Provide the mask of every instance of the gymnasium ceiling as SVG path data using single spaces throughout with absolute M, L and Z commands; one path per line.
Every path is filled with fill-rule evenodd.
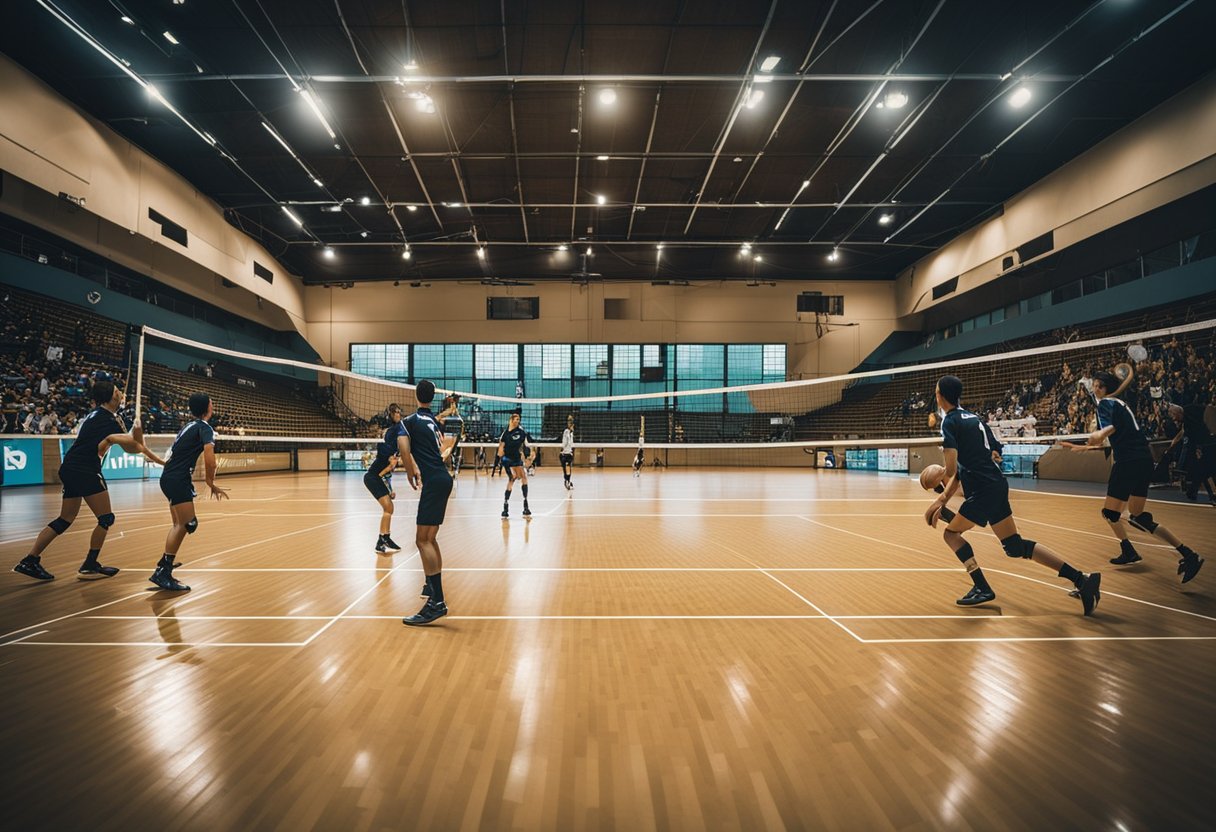
M 1216 3 L 1205 0 L 1100 0 L 1096 2 L 981 2 L 977 0 L 607 0 L 23 0 L 5 4 L 0 48 L 75 103 L 169 165 L 224 207 L 231 222 L 262 242 L 309 283 L 435 279 L 697 279 L 886 279 L 995 210 L 1010 197 L 1215 68 Z M 310 109 L 300 89 L 314 94 L 329 129 Z M 101 50 L 156 88 L 153 95 Z M 1010 103 L 1019 86 L 1031 94 L 1020 109 Z

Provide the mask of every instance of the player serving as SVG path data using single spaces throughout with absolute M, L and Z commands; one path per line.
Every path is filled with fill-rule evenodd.
M 991 525 L 1007 556 L 1032 560 L 1054 571 L 1076 587 L 1085 615 L 1091 615 L 1100 600 L 1100 573 L 1085 574 L 1070 565 L 1042 544 L 1020 537 L 1008 498 L 1009 486 L 993 453 L 1001 447 L 983 420 L 960 406 L 963 384 L 957 377 L 946 375 L 938 381 L 935 391 L 938 406 L 945 414 L 942 423 L 943 450 L 946 482 L 943 492 L 924 514 L 929 525 L 935 525 L 950 498 L 962 487 L 966 495 L 957 515 L 951 519 L 943 535 L 946 543 L 972 576 L 974 587 L 955 603 L 961 606 L 971 606 L 995 600 L 995 594 L 975 564 L 973 549 L 962 535 L 976 526 Z
M 1124 565 L 1139 562 L 1142 558 L 1129 540 L 1127 530 L 1122 521 L 1122 511 L 1126 507 L 1128 511 L 1128 522 L 1136 529 L 1163 539 L 1177 550 L 1180 556 L 1177 570 L 1183 584 L 1189 582 L 1197 575 L 1204 561 L 1165 527 L 1155 522 L 1151 513 L 1146 510 L 1147 496 L 1154 466 L 1149 444 L 1133 413 L 1124 401 L 1113 394 L 1120 389 L 1120 380 L 1110 372 L 1096 372 L 1093 377 L 1093 391 L 1098 400 L 1097 416 L 1099 429 L 1091 433 L 1085 445 L 1066 444 L 1071 450 L 1084 451 L 1099 448 L 1109 440 L 1113 459 L 1102 515 L 1120 543 L 1121 554 L 1109 561 L 1113 564 Z
M 126 397 L 107 373 L 98 372 L 88 394 L 97 406 L 80 421 L 76 438 L 64 457 L 57 474 L 63 486 L 60 514 L 41 531 L 27 555 L 14 567 L 13 571 L 45 582 L 55 577 L 41 565 L 40 555 L 52 541 L 68 529 L 76 517 L 83 499 L 95 516 L 97 524 L 91 535 L 89 549 L 77 573 L 84 578 L 106 578 L 117 574 L 120 569 L 100 564 L 98 558 L 108 532 L 115 520 L 105 479 L 102 473 L 102 461 L 111 446 L 116 445 L 131 454 L 140 454 L 161 466 L 165 462 L 143 444 L 143 433 L 138 421 L 127 434 L 117 414 Z
M 186 536 L 195 532 L 198 526 L 194 503 L 195 493 L 192 482 L 193 473 L 199 456 L 203 455 L 205 482 L 213 499 L 221 500 L 228 497 L 227 489 L 217 486 L 214 481 L 217 469 L 217 462 L 214 449 L 214 431 L 208 421 L 213 416 L 213 405 L 208 393 L 196 392 L 189 395 L 188 406 L 194 419 L 180 430 L 172 446 L 159 483 L 162 492 L 168 500 L 173 524 L 166 538 L 164 552 L 149 580 L 163 591 L 189 591 L 190 587 L 181 583 L 173 577 L 172 571 L 177 565 L 176 556 Z
M 530 436 L 521 426 L 521 416 L 519 412 L 511 413 L 507 429 L 502 433 L 497 451 L 508 477 L 508 483 L 505 491 L 503 508 L 501 517 L 509 518 L 509 506 L 514 484 L 517 479 L 521 482 L 521 488 L 523 499 L 523 517 L 531 517 L 528 499 L 528 480 L 525 465 L 525 460 L 530 462 L 531 451 L 527 444 L 532 440 Z

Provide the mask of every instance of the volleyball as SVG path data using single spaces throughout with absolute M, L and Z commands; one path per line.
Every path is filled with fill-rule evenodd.
M 919 482 L 921 487 L 925 490 L 932 490 L 942 483 L 946 470 L 943 465 L 933 464 L 924 468 L 919 476 Z

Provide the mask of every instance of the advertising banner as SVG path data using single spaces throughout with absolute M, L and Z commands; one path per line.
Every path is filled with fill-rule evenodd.
M 3 481 L 5 486 L 41 484 L 43 479 L 42 443 L 38 440 L 24 439 L 4 439 L 2 451 L 4 476 Z

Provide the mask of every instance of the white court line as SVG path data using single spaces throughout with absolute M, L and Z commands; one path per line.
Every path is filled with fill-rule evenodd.
M 822 616 L 830 620 L 837 626 L 856 640 L 861 641 L 860 637 L 849 628 L 828 615 L 820 608 L 777 577 L 764 570 L 757 564 L 741 553 L 729 546 L 711 538 L 710 542 L 732 554 L 745 562 L 749 563 L 767 577 L 780 585 L 804 602 Z
M 457 567 L 445 568 L 443 572 L 751 572 L 958 572 L 957 568 L 945 567 L 758 567 Z M 243 572 L 287 572 L 291 573 L 330 572 L 392 572 L 394 567 L 246 567 L 189 569 L 184 566 L 177 571 L 186 571 L 208 573 Z M 421 571 L 422 567 L 418 566 L 414 571 Z
M 171 614 L 170 619 L 177 620 L 269 620 L 306 621 L 313 620 L 327 620 L 332 616 L 224 616 L 188 615 L 180 616 Z M 166 617 L 162 615 L 108 615 L 82 616 L 82 618 L 90 620 L 159 620 Z
M 1216 617 L 1209 616 L 1148 601 L 1112 592 L 1102 589 L 1100 594 L 1104 597 L 1114 597 L 1170 611 L 1211 621 L 1216 621 Z M 990 569 L 991 572 L 1008 575 L 1025 580 L 1034 582 L 1061 591 L 1071 591 L 1070 587 L 1057 585 L 1035 578 L 999 569 Z
M 1112 543 L 1117 539 L 1111 534 L 1102 534 L 1090 531 L 1065 527 L 1054 524 L 1022 517 L 1015 518 L 1019 524 L 1025 522 L 1048 527 L 1067 532 L 1101 538 Z M 1173 551 L 1175 547 L 1165 544 L 1149 543 L 1145 543 L 1137 541 L 1134 545 L 1149 547 L 1167 549 Z
M 504 620 L 565 619 L 577 620 L 626 619 L 659 620 L 676 619 L 714 620 L 720 618 L 743 619 L 757 618 L 764 619 L 824 619 L 833 618 L 851 620 L 913 620 L 936 619 L 961 620 L 997 620 L 1021 618 L 1040 618 L 1036 616 L 1013 615 L 988 612 L 981 615 L 964 614 L 914 615 L 852 615 L 838 616 L 818 615 L 572 615 L 486 615 L 449 616 L 455 618 Z M 223 615 L 193 616 L 172 616 L 173 620 L 232 621 L 254 620 L 297 621 L 330 620 L 333 616 L 233 616 Z M 138 615 L 98 615 L 82 617 L 88 620 L 157 620 L 160 616 Z M 400 615 L 345 615 L 341 621 L 364 620 L 400 620 Z
M 7 646 L 11 644 L 16 644 L 26 640 L 49 632 L 49 630 L 40 630 L 42 631 L 35 632 L 14 640 L 0 644 L 0 646 Z
M 162 641 L 146 642 L 77 642 L 22 641 L 8 643 L 21 646 L 54 646 L 77 647 L 186 647 L 190 648 L 211 647 L 225 648 L 230 647 L 299 647 L 306 646 L 306 642 L 166 642 Z
M 155 587 L 142 589 L 136 592 L 108 602 L 73 613 L 25 627 L 0 635 L 0 639 L 22 632 L 82 615 L 88 612 L 138 597 L 147 596 Z M 340 521 L 330 521 L 316 526 L 297 530 L 263 540 L 255 541 L 227 549 L 204 557 L 194 562 L 201 562 L 234 551 L 252 546 L 270 542 L 280 538 L 302 533 L 333 524 Z
M 395 572 L 403 566 L 405 561 L 391 569 L 366 591 L 362 593 L 336 616 L 326 623 L 304 642 L 302 646 L 307 646 L 326 631 L 368 595 L 376 589 Z M 411 560 L 415 557 L 420 556 L 420 552 L 416 549 L 406 560 Z
M 1216 640 L 1216 636 L 1075 636 L 1071 637 L 1063 636 L 1061 637 L 971 637 L 949 638 L 867 639 L 861 640 L 866 644 L 942 643 L 948 643 L 1051 642 L 1106 641 L 1197 641 Z
M 1103 501 L 1106 495 L 1102 494 L 1085 495 L 1027 489 L 1021 489 L 1014 486 L 1010 488 L 1010 494 L 1034 494 Z M 1210 511 L 1211 507 L 1207 504 L 1165 500 L 1153 500 L 1148 500 L 1159 506 L 1181 506 L 1193 508 L 1204 508 Z

